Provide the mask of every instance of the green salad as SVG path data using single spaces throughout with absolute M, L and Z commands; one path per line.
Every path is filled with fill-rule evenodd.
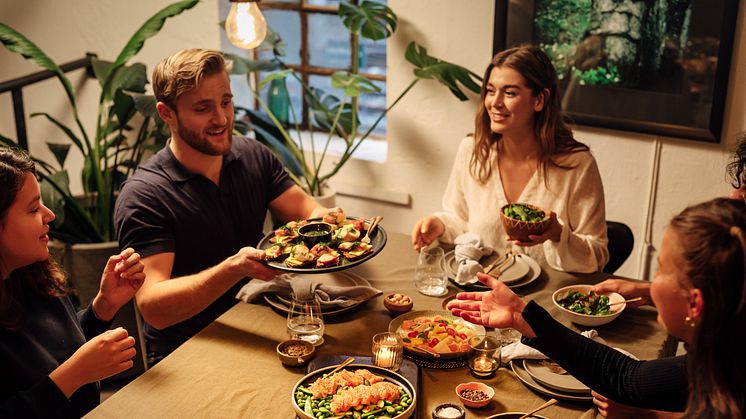
M 525 204 L 517 203 L 506 205 L 503 211 L 504 215 L 511 218 L 527 222 L 541 222 L 545 217 L 545 213 L 541 210 L 533 208 Z
M 587 294 L 582 293 L 578 291 L 570 291 L 562 297 L 557 300 L 557 301 L 560 306 L 574 312 L 582 314 L 599 316 L 604 315 L 608 315 L 614 313 L 610 310 L 609 299 L 607 295 L 599 295 L 592 291 Z

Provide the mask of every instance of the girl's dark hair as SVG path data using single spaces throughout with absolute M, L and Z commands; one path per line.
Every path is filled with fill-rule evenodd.
M 704 302 L 703 315 L 692 344 L 689 349 L 688 370 L 690 390 L 686 417 L 698 418 L 704 416 L 737 418 L 746 415 L 746 326 L 746 205 L 743 201 L 724 198 L 718 198 L 686 209 L 671 221 L 670 226 L 684 249 L 685 271 L 690 284 L 685 285 L 701 290 Z
M 27 289 L 43 295 L 63 295 L 65 291 L 65 276 L 56 263 L 51 260 L 46 260 L 16 269 L 6 278 L 0 278 L 0 329 L 18 329 L 23 317 L 23 307 L 19 300 L 23 292 Z M 36 175 L 34 163 L 26 153 L 19 150 L 2 147 L 0 151 L 0 229 L 5 228 L 8 210 L 15 201 L 18 193 L 22 187 L 28 174 Z M 0 252 L 0 264 L 4 256 Z
M 734 188 L 739 189 L 742 185 L 746 184 L 746 174 L 744 171 L 746 164 L 746 133 L 741 133 L 737 138 L 737 145 L 732 157 L 731 161 L 727 166 L 727 171 L 731 178 L 731 183 Z
M 574 139 L 572 131 L 565 121 L 559 96 L 557 76 L 556 71 L 548 56 L 538 47 L 531 45 L 522 45 L 501 52 L 495 55 L 485 71 L 480 94 L 480 106 L 475 119 L 475 147 L 470 162 L 470 174 L 481 184 L 485 184 L 492 174 L 492 154 L 502 135 L 491 132 L 489 115 L 484 105 L 488 83 L 492 70 L 496 68 L 511 68 L 522 76 L 535 96 L 548 90 L 543 109 L 535 115 L 534 131 L 540 143 L 541 149 L 539 175 L 544 176 L 549 164 L 562 168 L 571 168 L 559 164 L 553 159 L 557 156 L 574 152 L 589 150 L 588 146 Z

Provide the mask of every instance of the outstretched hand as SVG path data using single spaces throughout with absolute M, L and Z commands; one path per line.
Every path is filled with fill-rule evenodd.
M 131 248 L 127 248 L 117 255 L 110 256 L 103 271 L 99 293 L 93 301 L 93 307 L 96 314 L 100 319 L 108 321 L 112 319 L 118 310 L 132 298 L 142 285 L 145 278 L 144 266 L 140 260 L 140 255 Z
M 478 280 L 493 289 L 487 292 L 466 292 L 458 293 L 455 300 L 448 303 L 446 308 L 453 314 L 459 316 L 472 323 L 498 328 L 514 328 L 526 337 L 535 337 L 534 332 L 522 317 L 522 312 L 527 304 L 503 283 L 491 276 L 481 273 L 477 273 Z

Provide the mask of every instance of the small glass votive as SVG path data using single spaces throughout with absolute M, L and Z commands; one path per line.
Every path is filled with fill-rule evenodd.
M 497 337 L 489 335 L 478 335 L 470 338 L 468 341 L 470 349 L 467 353 L 467 364 L 474 376 L 481 377 L 489 377 L 500 367 L 501 347 L 500 342 Z
M 376 334 L 373 338 L 372 343 L 373 364 L 377 366 L 395 371 L 399 369 L 403 360 L 403 342 L 401 338 L 398 334 L 390 332 Z

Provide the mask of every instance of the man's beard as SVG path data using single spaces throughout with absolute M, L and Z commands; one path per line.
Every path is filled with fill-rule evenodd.
M 231 122 L 227 128 L 228 140 L 225 145 L 212 143 L 204 137 L 201 133 L 187 129 L 179 120 L 178 122 L 178 133 L 181 139 L 194 149 L 204 154 L 212 156 L 220 156 L 225 154 L 230 149 L 232 141 L 233 123 Z

